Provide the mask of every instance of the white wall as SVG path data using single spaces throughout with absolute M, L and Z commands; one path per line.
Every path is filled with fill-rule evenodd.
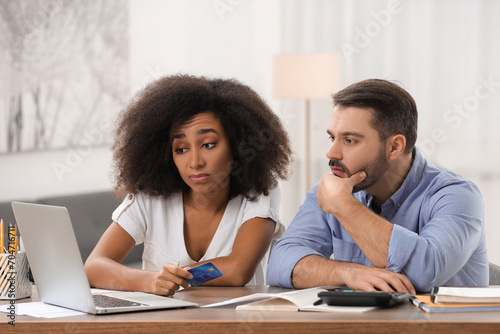
M 14 154 L 6 156 L 0 156 L 1 175 L 0 180 L 0 201 L 17 200 L 28 200 L 46 196 L 83 193 L 111 189 L 110 174 L 111 157 L 109 148 L 98 148 L 71 150 L 59 150 L 44 152 L 31 152 Z M 65 165 L 64 169 L 60 169 L 60 165 Z
M 243 1 L 239 2 L 213 1 L 178 1 L 130 0 L 130 96 L 148 83 L 164 75 L 179 73 L 234 78 L 254 88 L 282 118 L 288 129 L 300 135 L 302 122 L 296 122 L 303 116 L 300 108 L 281 107 L 280 101 L 272 100 L 272 55 L 281 52 L 281 1 Z M 69 149 L 0 155 L 0 201 L 19 199 L 32 199 L 44 196 L 61 195 L 112 189 L 110 147 L 106 147 Z M 297 170 L 291 180 L 282 184 L 283 202 L 282 219 L 287 224 L 291 221 L 305 193 L 300 176 L 300 159 L 296 159 Z M 299 136 L 299 140 L 291 139 L 301 149 L 303 140 Z

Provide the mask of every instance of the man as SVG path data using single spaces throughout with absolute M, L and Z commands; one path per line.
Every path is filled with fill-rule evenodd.
M 473 183 L 453 173 L 429 163 L 415 146 L 417 134 L 417 108 L 411 95 L 396 84 L 384 80 L 372 79 L 351 85 L 333 96 L 334 106 L 327 132 L 332 143 L 326 154 L 332 173 L 324 175 L 320 183 L 311 190 L 285 233 L 273 248 L 267 274 L 268 284 L 292 288 L 302 288 L 331 285 L 346 285 L 353 289 L 368 291 L 388 291 L 427 292 L 434 286 L 488 286 L 488 265 L 483 218 L 483 204 L 480 192 Z M 464 157 L 458 157 L 469 163 Z

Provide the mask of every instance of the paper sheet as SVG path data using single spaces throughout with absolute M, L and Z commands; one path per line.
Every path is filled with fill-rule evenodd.
M 249 295 L 232 299 L 212 304 L 201 306 L 202 308 L 213 307 L 221 306 L 230 304 L 237 303 L 244 301 L 248 301 L 252 300 L 253 301 L 259 299 L 268 298 L 272 297 L 267 293 L 257 293 L 255 294 Z
M 65 317 L 69 316 L 82 315 L 86 313 L 73 310 L 48 304 L 41 302 L 29 302 L 23 303 L 15 304 L 16 315 L 25 315 L 34 317 L 51 318 Z M 10 313 L 10 310 L 8 308 L 12 304 L 7 304 L 5 305 L 0 305 L 0 312 Z

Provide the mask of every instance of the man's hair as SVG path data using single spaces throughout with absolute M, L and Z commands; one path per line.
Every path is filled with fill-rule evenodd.
M 405 153 L 411 153 L 416 142 L 417 137 L 418 117 L 418 113 L 415 101 L 408 92 L 396 84 L 385 80 L 377 79 L 369 79 L 351 85 L 333 95 L 333 102 L 334 106 L 368 108 L 373 110 L 373 115 L 371 119 L 371 126 L 378 131 L 380 140 L 383 142 L 393 135 L 400 134 L 404 135 L 406 139 L 406 144 Z
M 122 112 L 118 120 L 118 126 L 113 147 L 114 159 L 115 191 L 122 196 L 128 193 L 142 192 L 150 196 L 160 196 L 167 198 L 186 187 L 173 161 L 172 148 L 173 132 L 198 114 L 210 111 L 221 123 L 229 140 L 233 157 L 233 163 L 230 171 L 230 199 L 240 194 L 253 201 L 259 194 L 265 194 L 277 184 L 277 178 L 285 179 L 288 175 L 288 167 L 291 160 L 291 150 L 288 136 L 279 119 L 254 90 L 234 80 L 227 79 L 213 79 L 183 75 L 174 75 L 161 78 L 145 87 Z

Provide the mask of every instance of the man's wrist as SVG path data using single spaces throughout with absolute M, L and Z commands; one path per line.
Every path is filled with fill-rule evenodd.
M 342 194 L 336 201 L 336 205 L 331 206 L 329 213 L 335 216 L 338 220 L 349 217 L 354 216 L 354 210 L 367 209 L 351 194 Z
M 331 264 L 332 263 L 330 271 L 330 276 L 337 283 L 333 285 L 347 285 L 347 282 L 349 282 L 349 273 L 353 266 L 353 263 L 334 260 L 330 260 Z

